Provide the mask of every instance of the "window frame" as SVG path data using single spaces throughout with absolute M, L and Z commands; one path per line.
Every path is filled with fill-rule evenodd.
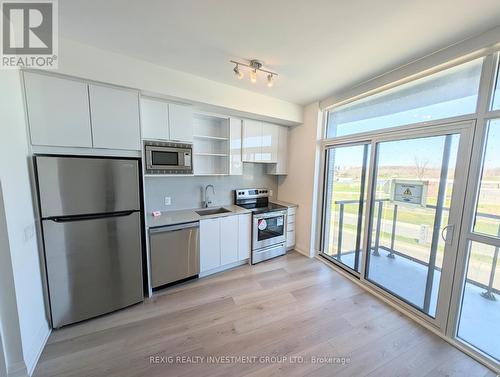
M 399 85 L 398 82 L 392 86 L 385 85 L 377 90 L 371 90 L 366 93 L 327 107 L 322 110 L 322 139 L 319 143 L 320 153 L 320 169 L 318 189 L 319 202 L 318 207 L 316 243 L 320 255 L 323 248 L 323 228 L 325 212 L 324 206 L 326 177 L 326 148 L 336 146 L 372 142 L 371 154 L 369 158 L 370 168 L 368 175 L 368 191 L 373 190 L 372 183 L 373 179 L 372 162 L 377 149 L 376 140 L 380 137 L 388 137 L 420 131 L 427 131 L 431 128 L 450 123 L 457 123 L 470 121 L 475 123 L 475 129 L 471 139 L 470 165 L 465 190 L 465 204 L 462 217 L 462 225 L 460 229 L 455 270 L 455 277 L 449 301 L 449 311 L 443 331 L 434 329 L 435 332 L 467 354 L 493 370 L 500 370 L 500 362 L 458 337 L 458 325 L 461 312 L 462 294 L 466 278 L 469 255 L 468 246 L 471 241 L 479 242 L 493 246 L 500 246 L 500 239 L 472 232 L 480 185 L 480 176 L 485 148 L 486 129 L 489 120 L 500 118 L 500 109 L 492 110 L 493 98 L 496 82 L 500 75 L 500 54 L 499 49 L 483 53 L 483 62 L 479 86 L 478 97 L 475 113 L 429 121 L 398 126 L 374 131 L 370 131 L 349 135 L 327 138 L 328 112 L 337 107 L 383 91 Z M 360 276 L 351 273 L 351 276 L 363 286 L 384 296 L 384 293 L 364 281 L 366 262 L 363 258 Z M 371 204 L 365 207 L 365 237 L 368 237 L 372 211 Z M 427 326 L 412 309 L 400 303 L 396 304 L 411 317 Z M 469 60 L 474 60 L 481 56 L 476 55 Z M 340 266 L 334 261 L 333 266 Z M 415 75 L 415 79 L 423 77 Z M 457 65 L 466 62 L 462 60 Z M 452 67 L 448 65 L 444 69 Z M 367 254 L 364 249 L 363 255 Z

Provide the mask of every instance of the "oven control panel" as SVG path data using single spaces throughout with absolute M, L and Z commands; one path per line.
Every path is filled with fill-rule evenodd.
M 260 188 L 262 189 L 239 189 L 235 190 L 235 195 L 237 200 L 240 199 L 258 198 L 269 197 L 269 190 L 264 188 Z

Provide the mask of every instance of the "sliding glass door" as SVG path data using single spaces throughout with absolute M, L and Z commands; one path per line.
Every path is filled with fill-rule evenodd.
M 370 153 L 370 144 L 361 143 L 353 145 L 347 145 L 329 148 L 326 153 L 326 170 L 325 211 L 324 256 L 357 274 L 361 269 L 361 261 L 364 223 L 364 211 L 366 203 L 367 185 L 368 160 Z
M 472 123 L 460 125 L 444 126 L 427 133 L 421 130 L 414 134 L 408 133 L 403 137 L 391 137 L 376 142 L 374 162 L 369 239 L 370 251 L 366 258 L 365 277 L 367 281 L 410 306 L 436 325 L 444 327 L 451 293 L 451 280 L 447 278 L 453 275 L 454 262 L 462 213 L 466 176 L 462 173 L 467 170 L 467 157 L 470 152 Z
M 444 329 L 451 295 L 451 288 L 463 208 L 468 167 L 472 144 L 473 122 L 464 122 L 373 136 L 372 140 L 334 144 L 325 148 L 325 162 L 322 255 L 360 278 L 382 293 L 388 295 L 438 327 Z

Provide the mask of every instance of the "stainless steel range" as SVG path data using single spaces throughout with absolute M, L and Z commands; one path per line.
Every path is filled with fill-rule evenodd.
M 269 190 L 264 188 L 258 189 L 239 189 L 235 190 L 235 204 L 241 207 L 251 210 L 253 215 L 252 226 L 252 243 L 251 264 L 255 264 L 282 255 L 286 254 L 286 243 L 287 207 L 269 202 Z

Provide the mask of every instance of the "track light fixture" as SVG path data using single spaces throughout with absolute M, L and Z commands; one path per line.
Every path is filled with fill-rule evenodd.
M 233 71 L 236 77 L 241 80 L 244 76 L 243 72 L 240 70 L 240 66 L 246 67 L 250 69 L 250 75 L 249 73 L 250 81 L 254 84 L 257 80 L 257 71 L 263 72 L 267 74 L 267 86 L 271 88 L 274 84 L 274 77 L 279 75 L 277 73 L 262 69 L 263 62 L 254 59 L 249 61 L 249 63 L 245 63 L 239 62 L 232 60 L 230 62 L 235 64 Z
M 272 87 L 274 85 L 273 78 L 273 74 L 268 74 L 267 77 L 267 81 L 268 79 L 267 85 L 268 87 Z
M 244 76 L 243 72 L 239 70 L 239 64 L 236 64 L 236 65 L 233 70 L 237 78 L 241 80 Z

